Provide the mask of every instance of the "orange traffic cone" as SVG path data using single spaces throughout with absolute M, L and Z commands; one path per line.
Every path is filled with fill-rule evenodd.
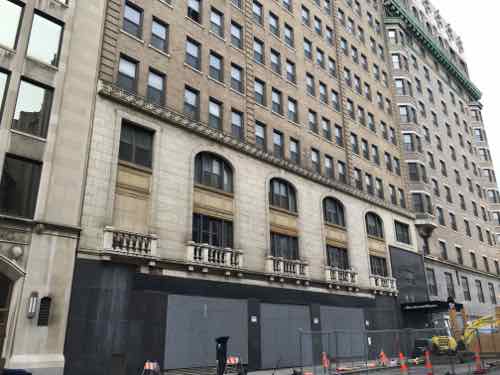
M 386 367 L 390 365 L 389 360 L 385 353 L 383 349 L 382 349 L 379 356 L 380 361 L 381 365 Z
M 403 353 L 401 352 L 399 353 L 400 365 L 400 373 L 404 375 L 407 375 L 409 370 L 408 371 L 408 366 L 406 362 L 406 358 L 405 358 Z
M 425 367 L 427 371 L 427 375 L 433 375 L 433 368 L 431 360 L 429 351 L 425 351 Z
M 475 365 L 475 369 L 473 372 L 473 374 L 484 374 L 487 372 L 485 368 L 482 367 L 482 364 L 479 351 L 479 349 L 476 345 L 476 350 L 474 355 Z

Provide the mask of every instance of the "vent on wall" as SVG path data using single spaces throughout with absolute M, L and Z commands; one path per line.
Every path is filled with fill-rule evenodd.
M 38 326 L 48 326 L 49 322 L 50 313 L 51 305 L 51 298 L 46 296 L 41 299 L 39 308 L 38 321 Z

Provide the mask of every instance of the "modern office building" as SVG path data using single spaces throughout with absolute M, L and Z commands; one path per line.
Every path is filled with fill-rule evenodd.
M 425 253 L 426 274 L 431 299 L 445 300 L 449 297 L 464 305 L 470 318 L 492 313 L 500 292 L 498 253 L 499 195 L 481 113 L 480 92 L 470 80 L 461 40 L 432 4 L 428 1 L 386 1 L 386 26 L 401 126 L 404 157 L 407 166 L 412 206 L 416 213 L 419 229 L 419 249 Z
M 0 0 L 0 168 L 2 172 L 0 183 L 0 336 L 2 364 L 9 368 L 29 368 L 36 374 L 62 374 L 64 365 L 64 347 L 74 265 L 79 234 L 83 189 L 92 105 L 96 89 L 96 71 L 101 29 L 91 19 L 100 19 L 100 0 L 80 2 L 51 0 L 43 1 L 14 1 Z

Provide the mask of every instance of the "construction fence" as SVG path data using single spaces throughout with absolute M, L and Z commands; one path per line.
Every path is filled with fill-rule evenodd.
M 377 371 L 389 374 L 395 373 L 428 374 L 467 374 L 480 373 L 496 365 L 500 357 L 500 334 L 496 329 L 485 332 L 480 330 L 470 330 L 457 340 L 450 336 L 449 330 L 444 329 L 414 329 L 369 331 L 337 330 L 329 332 L 312 332 L 300 331 L 300 344 L 301 373 L 305 375 L 320 375 L 340 373 L 367 372 Z

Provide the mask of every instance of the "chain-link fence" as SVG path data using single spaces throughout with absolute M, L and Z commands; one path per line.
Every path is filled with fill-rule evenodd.
M 494 363 L 496 359 L 500 359 L 500 334 L 497 330 L 481 331 L 476 329 L 466 330 L 463 336 L 458 339 L 453 338 L 447 328 L 439 329 L 414 329 L 369 331 L 339 330 L 328 332 L 310 332 L 300 331 L 300 342 L 301 372 L 305 375 L 323 375 L 344 372 L 367 372 L 375 371 L 390 374 L 403 373 L 416 374 L 471 374 L 476 370 L 485 368 Z

